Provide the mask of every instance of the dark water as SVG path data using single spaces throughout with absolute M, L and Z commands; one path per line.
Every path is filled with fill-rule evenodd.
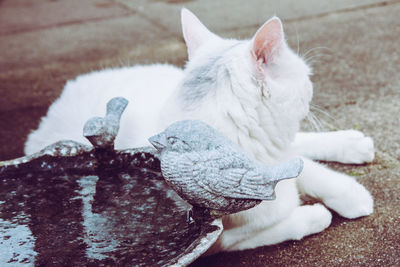
M 172 264 L 205 234 L 216 229 L 209 225 L 187 224 L 186 212 L 190 206 L 175 194 L 156 173 L 141 169 L 122 170 L 110 169 L 89 175 L 65 174 L 53 175 L 37 173 L 0 178 L 0 266 L 117 266 L 155 266 Z

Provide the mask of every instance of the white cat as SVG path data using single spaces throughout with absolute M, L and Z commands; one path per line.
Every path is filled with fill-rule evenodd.
M 161 130 L 174 121 L 185 119 L 199 119 L 208 123 L 237 143 L 246 151 L 265 164 L 275 163 L 300 154 L 313 159 L 330 160 L 348 163 L 372 162 L 374 155 L 373 140 L 354 130 L 325 133 L 298 133 L 300 121 L 308 114 L 313 88 L 309 78 L 311 71 L 307 64 L 286 45 L 281 21 L 274 16 L 259 29 L 251 40 L 223 39 L 212 33 L 188 10 L 182 9 L 183 34 L 188 48 L 189 60 L 184 71 L 169 65 L 141 66 L 104 70 L 83 75 L 67 83 L 61 96 L 50 108 L 37 130 L 30 134 L 24 152 L 29 154 L 37 151 L 49 144 L 62 139 L 70 139 L 89 144 L 82 136 L 83 125 L 88 118 L 95 116 L 103 116 L 106 102 L 114 96 L 122 96 L 131 101 L 122 117 L 120 131 L 116 141 L 116 149 L 148 145 L 147 138 Z M 223 218 L 224 231 L 210 252 L 247 249 L 303 237 L 323 230 L 331 224 L 331 214 L 325 206 L 348 218 L 355 218 L 373 213 L 373 200 L 369 192 L 351 177 L 328 169 L 304 157 L 304 170 L 298 178 L 281 182 L 276 187 L 277 200 L 263 202 L 254 208 Z M 299 194 L 305 194 L 321 200 L 323 204 L 301 206 Z

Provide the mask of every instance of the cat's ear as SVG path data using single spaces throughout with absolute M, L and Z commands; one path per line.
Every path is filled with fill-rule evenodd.
M 188 53 L 189 59 L 193 56 L 198 48 L 207 41 L 212 39 L 219 38 L 218 36 L 208 30 L 195 15 L 186 8 L 182 8 L 181 13 L 181 19 L 183 36 L 187 46 Z
M 259 29 L 254 36 L 252 40 L 252 54 L 257 64 L 257 68 L 261 68 L 263 64 L 268 65 L 272 61 L 274 57 L 284 45 L 284 36 L 283 27 L 281 21 L 278 17 L 273 17 L 264 24 Z

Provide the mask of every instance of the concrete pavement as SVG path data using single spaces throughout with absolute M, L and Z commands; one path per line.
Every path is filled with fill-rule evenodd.
M 250 37 L 265 20 L 275 14 L 283 19 L 287 39 L 291 46 L 307 57 L 314 67 L 314 114 L 322 120 L 321 127 L 326 130 L 356 128 L 373 137 L 377 148 L 376 161 L 364 166 L 348 166 L 340 164 L 329 164 L 333 168 L 351 174 L 371 191 L 375 199 L 375 210 L 372 216 L 355 220 L 346 220 L 335 215 L 331 227 L 322 233 L 300 240 L 241 252 L 225 253 L 197 260 L 194 266 L 365 266 L 400 266 L 400 123 L 397 117 L 400 110 L 400 49 L 399 45 L 400 27 L 400 1 L 356 0 L 319 1 L 315 0 L 254 1 L 168 0 L 95 0 L 91 1 L 13 0 L 2 0 L 0 7 L 0 160 L 22 156 L 23 141 L 30 130 L 34 129 L 52 101 L 58 97 L 66 80 L 91 70 L 138 63 L 169 62 L 183 67 L 186 57 L 185 46 L 181 37 L 179 11 L 183 5 L 190 9 L 213 31 L 224 36 L 243 38 Z

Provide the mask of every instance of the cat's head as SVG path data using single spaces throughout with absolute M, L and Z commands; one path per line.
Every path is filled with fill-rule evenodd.
M 209 31 L 196 16 L 186 9 L 182 9 L 182 23 L 183 35 L 187 46 L 189 58 L 185 71 L 185 77 L 180 86 L 182 99 L 189 108 L 203 102 L 211 102 L 206 100 L 216 100 L 220 106 L 226 103 L 227 107 L 234 105 L 235 99 L 240 99 L 240 105 L 244 110 L 248 106 L 255 109 L 257 105 L 269 106 L 270 109 L 280 113 L 284 112 L 294 120 L 299 121 L 307 114 L 312 96 L 312 84 L 310 80 L 311 69 L 301 58 L 288 47 L 285 40 L 282 24 L 279 18 L 273 17 L 258 29 L 252 39 L 244 40 L 224 39 Z M 224 113 L 224 107 L 220 107 Z

